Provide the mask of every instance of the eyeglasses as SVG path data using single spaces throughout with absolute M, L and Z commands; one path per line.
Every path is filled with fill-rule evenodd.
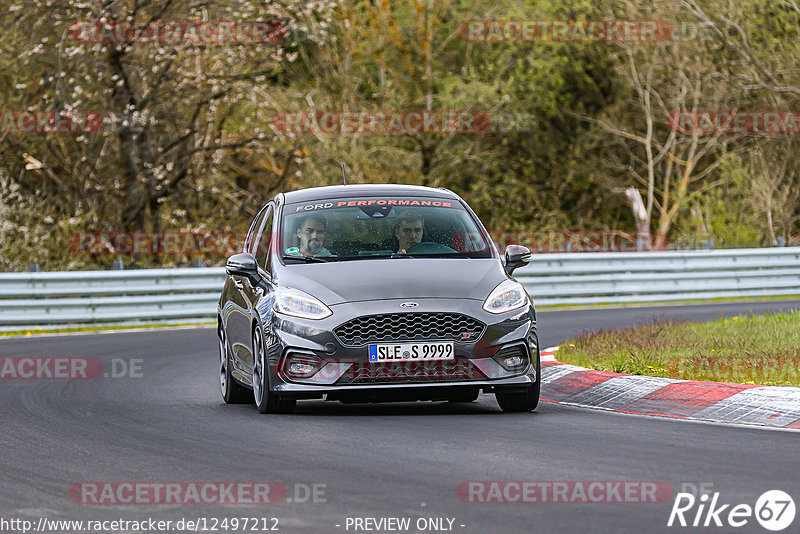
M 302 232 L 309 236 L 315 235 L 325 235 L 326 231 L 327 230 L 316 230 L 311 228 L 307 228 L 303 230 L 302 231 Z
M 400 231 L 405 233 L 409 233 L 420 234 L 423 232 L 423 228 L 411 228 L 407 227 L 405 228 L 399 228 Z

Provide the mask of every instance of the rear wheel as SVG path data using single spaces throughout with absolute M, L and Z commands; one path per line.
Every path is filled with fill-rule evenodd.
M 270 391 L 268 376 L 268 367 L 266 364 L 266 357 L 263 342 L 263 336 L 260 325 L 255 327 L 253 335 L 253 394 L 256 405 L 260 413 L 289 413 L 293 412 L 296 406 L 296 399 L 291 399 L 283 398 Z
M 220 326 L 218 331 L 219 347 L 219 380 L 221 393 L 224 401 L 229 404 L 242 404 L 251 402 L 252 397 L 248 389 L 238 383 L 231 375 L 231 364 L 229 351 L 224 329 Z
M 534 384 L 526 388 L 522 391 L 519 390 L 506 392 L 500 391 L 496 392 L 496 399 L 501 409 L 505 412 L 529 412 L 534 410 L 538 405 L 540 397 L 541 375 L 541 369 L 540 360 L 537 353 L 536 378 Z

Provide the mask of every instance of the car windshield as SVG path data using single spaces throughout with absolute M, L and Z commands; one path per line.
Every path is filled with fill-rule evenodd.
M 429 257 L 466 258 L 491 258 L 493 247 L 488 236 L 476 223 L 460 202 L 451 199 L 420 197 L 353 197 L 288 204 L 283 211 L 281 252 L 285 260 L 312 261 L 346 261 L 383 258 L 422 258 Z

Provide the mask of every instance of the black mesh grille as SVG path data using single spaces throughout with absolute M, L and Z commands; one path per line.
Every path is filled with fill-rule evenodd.
M 335 328 L 334 333 L 344 346 L 359 346 L 369 343 L 403 341 L 432 340 L 447 340 L 465 343 L 472 343 L 478 340 L 484 331 L 485 325 L 476 319 L 461 314 L 447 313 L 399 313 L 395 314 L 384 314 L 360 317 L 349 321 Z
M 428 382 L 483 380 L 487 377 L 468 359 L 456 358 L 455 360 L 419 362 L 403 361 L 378 364 L 363 362 L 354 363 L 337 381 L 338 384 L 380 383 L 401 383 L 406 382 L 423 383 Z

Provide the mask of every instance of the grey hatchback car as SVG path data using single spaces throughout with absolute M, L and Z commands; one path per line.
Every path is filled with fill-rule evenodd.
M 510 245 L 502 258 L 477 216 L 457 194 L 445 189 L 401 185 L 377 184 L 320 187 L 278 194 L 260 210 L 251 225 L 242 252 L 227 259 L 227 278 L 218 304 L 219 382 L 225 403 L 254 402 L 261 413 L 284 413 L 293 411 L 299 399 L 321 399 L 344 402 L 427 401 L 472 402 L 482 393 L 494 394 L 503 411 L 532 411 L 538 405 L 541 379 L 535 307 L 522 285 L 511 276 L 514 269 L 531 261 L 528 248 Z

